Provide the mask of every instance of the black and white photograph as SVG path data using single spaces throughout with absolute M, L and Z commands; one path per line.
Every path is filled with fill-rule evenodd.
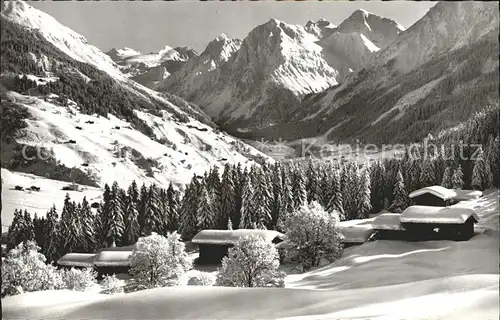
M 500 192 L 499 1 L 35 1 L 5 0 L 0 3 L 1 310 L 3 319 L 131 320 L 212 319 L 347 320 L 496 320 L 500 318 Z

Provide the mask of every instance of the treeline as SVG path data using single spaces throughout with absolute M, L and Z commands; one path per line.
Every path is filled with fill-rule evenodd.
M 30 213 L 17 210 L 8 233 L 10 249 L 25 240 L 35 240 L 48 260 L 54 260 L 68 252 L 94 252 L 98 249 L 113 244 L 123 246 L 135 243 L 139 237 L 155 232 L 164 235 L 172 231 L 178 231 L 184 240 L 189 240 L 199 231 L 205 229 L 222 229 L 257 228 L 284 231 L 287 216 L 305 204 L 316 201 L 328 212 L 339 211 L 342 220 L 361 219 L 385 209 L 394 212 L 401 212 L 410 204 L 409 193 L 424 186 L 441 185 L 448 188 L 484 190 L 493 186 L 500 187 L 499 137 L 490 136 L 488 144 L 484 147 L 455 150 L 450 147 L 435 151 L 409 147 L 401 158 L 393 158 L 362 165 L 352 162 L 340 164 L 309 161 L 306 167 L 295 162 L 268 164 L 243 169 L 240 165 L 226 165 L 222 174 L 216 166 L 202 176 L 194 176 L 182 195 L 171 184 L 166 190 L 154 185 L 138 187 L 134 181 L 126 190 L 120 188 L 115 181 L 111 188 L 105 184 L 103 197 L 96 214 L 93 214 L 86 199 L 79 203 L 73 202 L 67 194 L 59 220 L 55 207 L 48 212 L 45 218 L 31 218 Z

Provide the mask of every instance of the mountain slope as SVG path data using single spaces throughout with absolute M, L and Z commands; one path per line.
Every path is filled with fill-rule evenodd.
M 15 5 L 2 3 L 2 9 L 1 59 L 0 63 L 2 84 L 8 91 L 2 93 L 2 167 L 12 170 L 21 171 L 47 176 L 57 180 L 68 179 L 91 185 L 101 185 L 117 180 L 123 187 L 134 179 L 147 182 L 155 182 L 163 185 L 169 182 L 180 184 L 187 182 L 193 174 L 201 174 L 211 165 L 223 166 L 227 162 L 231 163 L 260 161 L 268 158 L 254 149 L 216 129 L 213 123 L 196 106 L 170 94 L 161 94 L 145 88 L 125 77 L 116 69 L 101 71 L 95 66 L 103 67 L 102 63 L 96 62 L 96 66 L 73 59 L 44 37 L 51 33 L 50 39 L 66 39 L 74 36 L 75 32 L 66 33 L 66 29 L 60 28 L 53 30 L 36 30 L 23 26 L 30 25 L 29 16 L 47 17 L 21 2 Z M 22 153 L 27 150 L 30 155 L 40 146 L 49 159 L 36 159 L 32 162 L 23 160 Z M 92 53 L 88 55 L 90 62 L 107 55 L 85 49 L 88 44 L 75 42 L 75 46 Z M 22 21 L 23 25 L 17 24 L 17 20 Z
M 370 55 L 395 39 L 403 28 L 394 21 L 360 11 L 356 11 L 338 27 L 323 19 L 316 22 L 309 21 L 305 27 L 290 25 L 274 19 L 253 29 L 230 58 L 220 64 L 211 64 L 211 68 L 201 68 L 208 59 L 201 55 L 199 60 L 194 59 L 173 76 L 165 80 L 157 89 L 178 94 L 198 104 L 214 119 L 225 126 L 229 130 L 251 130 L 288 121 L 297 111 L 300 106 L 300 100 L 307 95 L 317 93 L 343 82 L 346 76 L 363 65 Z
M 441 130 L 464 121 L 474 113 L 490 105 L 498 105 L 498 3 L 440 2 L 412 27 L 402 33 L 392 45 L 376 53 L 363 69 L 349 76 L 348 80 L 340 86 L 308 97 L 302 101 L 302 107 L 295 119 L 298 123 L 295 130 L 305 136 L 313 136 L 327 132 L 333 141 L 356 141 L 383 143 L 417 141 L 430 133 L 437 133 Z

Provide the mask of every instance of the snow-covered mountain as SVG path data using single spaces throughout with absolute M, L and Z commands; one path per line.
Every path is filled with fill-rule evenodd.
M 206 113 L 229 129 L 248 129 L 252 127 L 263 127 L 286 121 L 296 112 L 302 98 L 308 94 L 317 93 L 343 82 L 346 76 L 363 65 L 370 55 L 394 40 L 403 28 L 394 21 L 376 16 L 363 11 L 356 11 L 338 27 L 323 19 L 315 22 L 310 21 L 304 26 L 290 25 L 276 19 L 272 19 L 252 30 L 228 59 L 219 64 L 210 62 L 209 53 L 212 42 L 198 59 L 193 59 L 175 75 L 166 79 L 156 88 L 160 91 L 166 91 L 178 94 L 187 99 L 200 105 Z M 229 40 L 221 41 L 217 38 L 214 43 L 221 43 L 232 48 Z
M 491 105 L 498 104 L 498 3 L 478 2 L 438 2 L 427 14 L 412 26 L 399 34 L 391 45 L 374 53 L 360 70 L 349 75 L 341 85 L 318 94 L 311 95 L 304 99 L 295 119 L 296 123 L 294 130 L 306 136 L 316 135 L 328 132 L 331 140 L 342 141 L 360 139 L 366 142 L 380 143 L 414 141 L 426 136 L 429 132 L 436 133 L 445 128 L 459 124 L 469 118 L 474 112 Z
M 2 93 L 3 116 L 13 126 L 8 137 L 2 134 L 2 166 L 8 169 L 54 177 L 67 170 L 84 177 L 80 180 L 93 181 L 97 186 L 117 180 L 123 187 L 134 179 L 164 185 L 171 181 L 180 184 L 187 182 L 193 174 L 202 174 L 212 165 L 222 166 L 226 163 L 250 163 L 270 159 L 255 149 L 220 131 L 197 106 L 171 94 L 162 94 L 143 87 L 122 74 L 110 57 L 87 43 L 84 37 L 58 23 L 55 19 L 21 1 L 2 2 L 2 69 L 1 80 L 7 91 Z M 48 161 L 23 162 L 19 152 L 25 146 L 42 147 L 51 155 Z M 135 56 L 131 50 L 116 50 L 116 54 Z M 186 52 L 177 52 L 179 56 L 185 56 Z
M 160 81 L 165 79 L 173 73 L 178 70 L 190 59 L 197 56 L 197 53 L 192 49 L 188 47 L 178 47 L 174 48 L 166 46 L 156 53 L 143 54 L 133 49 L 126 47 L 119 49 L 113 48 L 107 53 L 118 66 L 122 73 L 130 77 L 135 81 L 141 84 L 149 87 L 153 87 Z

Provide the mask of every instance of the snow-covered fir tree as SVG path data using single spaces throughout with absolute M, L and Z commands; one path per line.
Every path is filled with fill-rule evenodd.
M 198 198 L 197 223 L 197 230 L 211 229 L 215 229 L 217 223 L 216 222 L 214 209 L 213 204 L 213 198 L 207 189 L 207 185 L 201 185 L 201 191 Z
M 188 240 L 192 238 L 198 231 L 197 226 L 198 198 L 198 194 L 200 186 L 198 180 L 195 174 L 192 179 L 190 184 L 186 188 L 180 209 L 180 229 L 183 240 Z
M 218 229 L 224 229 L 227 227 L 230 216 L 232 216 L 235 209 L 235 198 L 236 196 L 235 191 L 235 187 L 233 179 L 233 174 L 230 166 L 226 163 L 222 177 L 221 190 L 219 194 L 218 207 L 218 212 L 216 225 Z
M 371 202 L 371 194 L 370 169 L 367 165 L 363 170 L 359 171 L 357 201 L 358 202 L 357 211 L 358 217 L 362 219 L 367 218 L 369 214 L 372 209 Z
M 270 184 L 268 176 L 262 169 L 256 169 L 255 182 L 253 197 L 254 212 L 254 221 L 259 229 L 266 229 L 270 224 L 272 219 L 271 215 L 270 204 L 271 197 L 270 190 Z
M 459 165 L 455 170 L 452 177 L 452 185 L 453 189 L 463 189 L 464 183 L 463 178 L 463 174 L 462 167 Z
M 82 201 L 80 212 L 81 221 L 82 229 L 82 238 L 83 248 L 84 252 L 92 253 L 97 248 L 96 238 L 95 236 L 96 232 L 95 227 L 95 217 L 91 210 L 90 206 L 85 196 Z
M 168 211 L 168 224 L 167 228 L 169 232 L 177 231 L 179 228 L 179 205 L 180 207 L 179 191 L 174 188 L 172 183 L 170 182 L 169 186 L 166 192 L 169 206 Z
M 291 186 L 294 203 L 294 207 L 296 208 L 301 206 L 307 202 L 306 178 L 305 177 L 304 172 L 300 164 L 295 164 L 292 169 L 292 177 Z
M 306 176 L 306 183 L 307 199 L 308 203 L 319 200 L 320 196 L 318 181 L 319 180 L 318 169 L 311 158 L 310 158 L 308 162 L 308 164 Z
M 58 261 L 56 260 L 60 257 L 58 254 L 58 246 L 60 239 L 58 232 L 59 232 L 58 226 L 59 220 L 55 205 L 53 205 L 49 210 L 46 215 L 46 233 L 47 231 L 46 237 L 46 241 L 44 247 L 42 247 L 42 252 L 47 259 L 48 262 Z
M 393 190 L 394 190 L 393 201 L 389 209 L 390 212 L 399 213 L 403 212 L 407 208 L 409 204 L 409 199 L 404 180 L 401 170 L 398 170 L 396 177 L 396 181 Z
M 383 163 L 378 160 L 372 167 L 370 181 L 371 179 L 371 201 L 374 212 L 379 212 L 384 209 L 385 191 L 386 182 L 385 179 L 386 172 L 385 171 L 385 167 Z
M 148 210 L 149 197 L 149 193 L 148 189 L 144 183 L 141 187 L 139 194 L 140 194 L 139 198 L 138 209 L 138 218 L 140 229 L 140 235 L 142 236 L 146 235 L 149 230 L 146 230 L 146 213 Z
M 136 192 L 137 191 L 136 186 L 134 187 L 131 185 L 127 192 L 126 206 L 126 210 L 124 214 L 125 218 L 124 223 L 125 223 L 125 227 L 123 239 L 123 245 L 130 245 L 135 243 L 138 239 L 140 235 L 139 214 L 137 209 L 137 205 L 138 197 L 134 202 L 134 197 L 139 195 L 134 195 L 134 188 Z
M 483 190 L 489 187 L 492 181 L 491 170 L 484 153 L 481 147 L 479 147 L 476 158 L 474 161 L 474 165 L 472 175 L 472 180 L 471 185 L 474 189 Z
M 422 168 L 420 176 L 420 185 L 425 187 L 426 186 L 430 186 L 435 185 L 436 181 L 435 171 L 434 169 L 433 160 L 428 159 L 424 159 Z
M 452 168 L 448 166 L 447 166 L 444 171 L 441 183 L 441 187 L 442 186 L 446 188 L 450 188 L 451 189 L 453 187 L 452 180 L 453 175 Z
M 64 236 L 61 237 L 59 253 L 62 255 L 69 252 L 74 252 L 78 245 L 82 235 L 81 232 L 81 226 L 80 221 L 77 215 L 76 208 L 76 204 L 72 202 L 68 193 L 67 193 L 65 198 L 60 221 L 59 228 L 60 226 L 59 233 Z
M 247 177 L 245 181 L 243 186 L 241 207 L 240 222 L 239 229 L 247 229 L 252 228 L 252 222 L 256 222 L 254 220 L 255 207 L 254 202 L 254 189 L 251 178 Z
M 107 239 L 106 243 L 108 246 L 113 242 L 119 245 L 125 229 L 123 207 L 124 209 L 123 200 L 121 196 L 120 189 L 116 181 L 112 185 L 111 191 L 111 195 L 109 201 L 108 209 L 109 209 L 108 215 L 109 219 L 107 222 L 108 228 Z
M 331 191 L 331 195 L 327 205 L 325 209 L 327 212 L 331 212 L 335 211 L 339 213 L 339 218 L 344 221 L 345 217 L 343 206 L 343 196 L 341 190 L 340 173 L 340 169 L 334 169 L 332 176 L 330 187 Z

